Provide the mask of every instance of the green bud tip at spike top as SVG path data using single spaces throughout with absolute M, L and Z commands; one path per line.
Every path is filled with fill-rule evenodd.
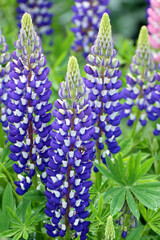
M 79 67 L 76 57 L 73 56 L 69 58 L 69 60 L 67 70 L 67 76 L 68 78 L 72 78 L 73 79 L 75 77 L 75 73 L 76 75 L 80 74 Z M 67 79 L 70 80 L 71 80 L 71 79 Z
M 113 221 L 113 219 L 111 215 L 109 215 L 107 219 L 107 222 L 105 230 L 105 240 L 111 240 L 115 239 L 115 231 Z
M 106 13 L 104 13 L 102 17 L 99 30 L 98 34 L 98 38 L 103 38 L 107 37 L 108 39 L 110 38 L 112 33 L 111 32 L 111 27 L 109 15 Z
M 26 29 L 30 29 L 33 28 L 32 20 L 30 14 L 28 13 L 24 13 L 24 14 L 21 21 L 22 28 Z
M 138 39 L 138 47 L 142 48 L 146 47 L 144 48 L 149 48 L 150 46 L 149 40 L 149 36 L 148 31 L 146 26 L 142 26 L 140 30 L 139 36 Z

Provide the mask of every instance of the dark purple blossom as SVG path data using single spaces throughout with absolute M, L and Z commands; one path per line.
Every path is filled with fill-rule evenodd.
M 127 84 L 127 88 L 124 88 L 123 91 L 125 100 L 123 112 L 123 117 L 129 117 L 127 124 L 130 126 L 136 121 L 139 121 L 142 126 L 145 126 L 147 123 L 147 116 L 150 121 L 154 121 L 158 118 L 158 114 L 160 107 L 159 100 L 158 102 L 159 94 L 159 87 L 156 82 L 158 78 L 158 74 L 156 72 L 156 66 L 153 59 L 150 48 L 147 28 L 144 25 L 141 29 L 138 41 L 138 45 L 135 54 L 132 59 L 132 62 L 130 66 L 130 73 L 126 76 Z
M 33 28 L 31 17 L 28 13 L 24 13 L 22 20 L 22 27 L 20 31 L 18 40 L 15 43 L 16 50 L 13 54 L 13 61 L 11 64 L 11 70 L 9 74 L 9 79 L 7 92 L 9 97 L 7 102 L 7 106 L 10 111 L 8 118 L 9 124 L 9 133 L 8 138 L 12 144 L 10 147 L 11 152 L 10 157 L 14 162 L 13 167 L 14 171 L 19 174 L 19 181 L 15 182 L 17 186 L 16 192 L 21 195 L 27 191 L 31 185 L 32 178 L 35 173 L 35 166 L 39 171 L 43 172 L 48 163 L 49 158 L 47 154 L 50 141 L 49 136 L 50 126 L 47 125 L 51 117 L 51 113 L 46 113 L 52 109 L 52 104 L 48 103 L 51 93 L 50 86 L 51 88 L 51 83 L 48 79 L 49 68 L 45 67 L 46 63 L 46 59 L 43 53 L 40 40 Z M 45 177 L 45 171 L 41 176 L 43 181 Z
M 121 133 L 119 125 L 121 120 L 120 111 L 122 107 L 120 100 L 122 97 L 120 90 L 119 90 L 122 84 L 120 78 L 122 72 L 118 69 L 119 65 L 119 62 L 116 57 L 116 51 L 114 48 L 113 42 L 111 34 L 111 28 L 109 16 L 106 12 L 102 18 L 100 27 L 98 35 L 94 45 L 91 48 L 90 53 L 87 58 L 88 64 L 84 67 L 87 74 L 87 78 L 83 78 L 88 92 L 93 114 L 93 124 L 96 124 L 95 131 L 93 138 L 95 139 L 97 148 L 97 155 L 99 155 L 99 150 L 101 155 L 96 157 L 97 159 L 101 158 L 102 162 L 106 164 L 106 155 L 114 154 L 119 152 L 120 148 L 117 143 L 116 139 Z M 108 150 L 103 151 L 106 144 Z M 105 133 L 105 139 L 103 136 Z
M 35 28 L 35 30 L 40 36 L 44 35 L 48 35 L 52 34 L 53 30 L 52 27 L 51 27 L 53 14 L 52 13 L 50 10 L 52 6 L 52 2 L 49 0 L 34 0 L 36 1 L 30 0 L 17 0 L 18 4 L 17 12 L 18 24 L 19 28 L 21 28 L 21 19 L 24 13 L 26 12 L 30 14 L 31 15 L 33 24 Z
M 7 45 L 5 37 L 2 35 L 1 28 L 0 30 L 0 118 L 3 128 L 3 129 L 6 133 L 8 130 L 7 112 L 7 110 L 5 104 L 7 100 L 8 96 L 6 92 L 6 85 L 8 81 L 8 74 L 10 71 L 10 65 L 9 61 L 11 60 L 11 55 L 8 51 L 8 45 Z
M 67 74 L 65 81 L 61 83 L 59 93 L 60 99 L 56 100 L 55 105 L 56 109 L 53 110 L 53 114 L 55 119 L 52 125 L 53 130 L 51 132 L 51 147 L 48 154 L 50 158 L 47 170 L 48 175 L 45 193 L 47 197 L 47 202 L 45 212 L 51 218 L 51 222 L 45 225 L 48 234 L 52 237 L 64 237 L 67 232 L 71 230 L 75 232 L 75 238 L 79 235 L 81 240 L 87 239 L 86 235 L 89 230 L 88 226 L 91 222 L 83 220 L 90 215 L 86 208 L 89 204 L 89 189 L 92 185 L 92 181 L 87 181 L 90 177 L 93 164 L 92 159 L 94 155 L 94 142 L 90 140 L 94 132 L 94 128 L 92 124 L 92 116 L 91 109 L 89 105 L 85 87 L 82 78 L 81 78 L 77 61 L 75 57 L 71 57 L 68 64 Z
M 72 8 L 72 9 L 75 13 L 74 17 L 72 19 L 73 23 L 76 25 L 72 30 L 74 33 L 76 38 L 73 47 L 72 47 L 74 51 L 79 51 L 82 49 L 84 57 L 86 57 L 89 53 L 90 47 L 93 43 L 95 39 L 98 32 L 100 21 L 102 17 L 105 12 L 108 13 L 109 11 L 107 7 L 108 7 L 109 0 L 87 0 L 89 1 L 81 0 L 75 0 L 75 4 Z
M 121 210 L 122 214 L 119 219 L 119 221 L 117 221 L 120 227 L 121 225 L 122 229 L 122 238 L 126 238 L 127 236 L 127 231 L 131 228 L 136 228 L 137 226 L 137 221 L 135 217 L 131 212 L 126 202 L 125 201 L 123 208 Z

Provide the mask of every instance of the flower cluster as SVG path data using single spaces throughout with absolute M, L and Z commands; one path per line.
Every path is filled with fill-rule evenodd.
M 59 93 L 60 99 L 56 100 L 55 105 L 56 109 L 53 110 L 53 114 L 55 119 L 52 125 L 53 130 L 51 132 L 51 147 L 48 153 L 50 158 L 47 170 L 46 171 L 48 175 L 45 193 L 47 197 L 47 202 L 45 212 L 51 218 L 51 222 L 45 225 L 47 232 L 51 237 L 64 236 L 71 230 L 75 231 L 75 238 L 79 235 L 81 240 L 87 239 L 86 235 L 89 230 L 88 225 L 89 227 L 90 222 L 84 220 L 89 214 L 85 209 L 89 204 L 89 189 L 92 185 L 92 181 L 87 181 L 90 177 L 93 164 L 91 160 L 94 155 L 94 143 L 91 139 L 94 132 L 94 127 L 92 124 L 92 116 L 91 109 L 88 102 L 85 87 L 79 71 L 79 67 L 75 57 L 71 57 L 68 64 L 68 67 L 65 81 L 61 83 Z
M 4 131 L 7 132 L 8 128 L 7 114 L 7 110 L 5 106 L 6 102 L 8 98 L 6 91 L 6 86 L 8 79 L 7 73 L 8 74 L 10 70 L 10 65 L 9 61 L 11 60 L 11 55 L 8 51 L 8 45 L 7 45 L 5 37 L 2 34 L 2 33 L 0 29 L 0 112 L 1 120 L 0 118 L 3 128 Z
M 75 13 L 75 15 L 72 20 L 76 27 L 72 28 L 73 33 L 74 32 L 76 39 L 72 48 L 73 48 L 74 51 L 78 51 L 83 50 L 84 58 L 88 55 L 90 48 L 90 44 L 93 44 L 94 41 L 98 32 L 100 20 L 105 12 L 109 12 L 107 8 L 107 6 L 109 2 L 109 0 L 90 0 L 86 1 L 82 0 L 75 0 L 75 6 L 72 7 L 72 9 Z
M 149 3 L 150 5 L 148 9 L 147 10 L 148 29 L 148 30 L 150 34 L 149 38 L 151 46 L 156 50 L 154 52 L 153 50 L 153 55 L 155 63 L 156 62 L 160 62 L 160 50 L 159 52 L 160 46 L 160 4 L 159 0 L 150 0 Z
M 51 93 L 50 87 L 52 83 L 48 80 L 47 76 L 49 72 L 49 68 L 45 67 L 46 63 L 46 59 L 43 53 L 40 39 L 34 30 L 31 18 L 29 14 L 25 13 L 22 19 L 22 27 L 18 39 L 15 43 L 16 51 L 13 52 L 13 62 L 11 62 L 11 70 L 9 74 L 10 79 L 8 83 L 7 89 L 9 100 L 6 107 L 10 110 L 10 114 L 8 118 L 9 123 L 10 121 L 8 138 L 12 144 L 10 147 L 11 152 L 10 157 L 14 162 L 13 167 L 14 171 L 19 174 L 19 181 L 15 182 L 17 186 L 16 192 L 22 195 L 28 190 L 31 185 L 31 180 L 35 173 L 35 167 L 37 166 L 38 170 L 43 171 L 47 165 L 49 159 L 47 155 L 48 147 L 50 143 L 49 136 L 50 126 L 46 126 L 50 119 L 52 114 L 46 113 L 52 109 L 52 104 L 48 103 Z M 45 172 L 40 178 L 45 178 Z
M 96 140 L 97 150 L 97 154 L 99 151 L 104 149 L 104 145 L 108 146 L 108 150 L 104 151 L 100 156 L 97 156 L 98 160 L 101 156 L 102 162 L 106 164 L 106 155 L 114 154 L 119 152 L 120 148 L 117 143 L 116 139 L 121 133 L 120 127 L 118 125 L 120 124 L 121 118 L 120 112 L 123 106 L 120 103 L 120 99 L 122 98 L 122 94 L 119 90 L 122 84 L 119 78 L 121 76 L 121 72 L 118 68 L 119 62 L 116 57 L 116 51 L 114 48 L 111 32 L 111 28 L 109 16 L 106 12 L 102 18 L 100 27 L 98 35 L 94 45 L 91 48 L 90 53 L 87 58 L 88 64 L 84 67 L 87 74 L 87 78 L 83 78 L 88 92 L 93 114 L 93 123 L 96 124 L 94 136 L 92 137 Z M 105 144 L 103 138 L 103 132 L 105 135 Z M 96 168 L 93 169 L 97 170 Z
M 153 62 L 153 58 L 151 53 L 148 35 L 147 27 L 143 26 L 140 31 L 138 41 L 138 45 L 135 54 L 132 59 L 132 62 L 130 66 L 130 73 L 126 76 L 127 84 L 127 88 L 124 88 L 123 91 L 125 100 L 123 112 L 123 117 L 130 117 L 127 123 L 130 127 L 135 121 L 140 121 L 141 125 L 145 126 L 147 122 L 147 118 L 153 121 L 158 118 L 159 107 L 159 103 L 157 98 L 156 89 L 157 88 L 156 83 L 156 79 L 159 79 L 155 69 L 156 67 L 155 63 Z
M 123 227 L 122 228 L 122 238 L 126 238 L 127 236 L 127 230 L 131 228 L 136 228 L 137 224 L 137 221 L 135 217 L 131 212 L 128 207 L 127 203 L 125 201 L 125 203 L 122 209 L 121 210 L 122 214 L 119 220 L 120 221 L 115 221 L 118 222 L 119 226 Z
M 17 0 L 18 4 L 17 12 L 18 24 L 19 28 L 21 28 L 21 19 L 24 13 L 26 12 L 30 14 L 32 18 L 33 24 L 37 33 L 41 36 L 44 35 L 48 35 L 52 34 L 53 30 L 51 26 L 53 14 L 50 12 L 49 11 L 52 5 L 52 2 L 49 0 L 38 0 L 34 1 L 30 0 Z

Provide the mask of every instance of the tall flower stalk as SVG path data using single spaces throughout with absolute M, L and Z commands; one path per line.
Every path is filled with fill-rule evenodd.
M 8 51 L 8 45 L 7 45 L 5 37 L 2 35 L 1 28 L 0 31 L 0 139 L 1 139 L 0 143 L 0 147 L 4 147 L 4 140 L 3 131 L 7 132 L 8 130 L 7 111 L 5 105 L 7 101 L 6 85 L 8 81 L 8 74 L 10 70 L 10 65 L 9 61 L 11 60 L 11 55 Z
M 95 39 L 98 32 L 100 20 L 105 12 L 108 13 L 109 11 L 107 7 L 109 2 L 109 0 L 90 0 L 86 1 L 82 0 L 75 0 L 75 4 L 72 8 L 72 9 L 75 13 L 75 15 L 72 20 L 75 25 L 75 27 L 71 29 L 75 35 L 75 40 L 72 48 L 73 48 L 74 51 L 78 51 L 82 50 L 83 52 L 84 57 L 86 57 L 89 53 L 90 47 L 93 43 Z
M 24 13 L 22 20 L 22 25 L 18 39 L 15 43 L 16 50 L 13 54 L 13 61 L 11 64 L 11 71 L 9 75 L 8 90 L 7 88 L 9 99 L 7 106 L 10 111 L 10 115 L 8 116 L 9 126 L 9 133 L 8 138 L 12 144 L 10 147 L 11 152 L 10 157 L 14 162 L 13 167 L 14 171 L 18 174 L 19 181 L 15 182 L 17 186 L 16 192 L 21 195 L 28 190 L 32 183 L 32 178 L 35 174 L 36 169 L 43 172 L 48 163 L 48 147 L 50 143 L 49 136 L 50 126 L 47 125 L 51 117 L 51 113 L 46 113 L 52 109 L 52 104 L 48 103 L 51 93 L 50 86 L 51 88 L 51 83 L 48 79 L 49 68 L 45 67 L 46 63 L 46 59 L 43 53 L 40 40 L 33 28 L 31 17 L 28 13 Z M 45 181 L 45 172 L 41 175 L 41 179 Z
M 119 125 L 121 120 L 120 111 L 122 107 L 120 100 L 122 96 L 121 91 L 120 93 L 121 81 L 119 79 L 121 75 L 121 71 L 118 69 L 119 65 L 119 62 L 116 57 L 116 51 L 114 48 L 112 37 L 109 15 L 105 13 L 102 18 L 98 35 L 96 39 L 95 43 L 91 48 L 90 53 L 87 58 L 88 64 L 84 67 L 87 74 L 87 78 L 83 78 L 88 92 L 93 114 L 93 124 L 95 124 L 95 132 L 93 136 L 96 142 L 97 161 L 102 161 L 106 165 L 106 155 L 114 154 L 119 152 L 120 148 L 117 143 L 116 139 L 121 133 Z M 98 171 L 96 167 L 93 170 Z
M 94 130 L 92 123 L 92 116 L 91 109 L 89 105 L 85 87 L 79 71 L 79 67 L 75 57 L 71 57 L 69 60 L 65 81 L 61 83 L 59 93 L 60 99 L 56 100 L 55 105 L 56 109 L 53 110 L 53 114 L 55 119 L 52 125 L 53 130 L 51 132 L 51 148 L 49 151 L 50 160 L 46 171 L 48 175 L 45 194 L 47 195 L 46 214 L 51 218 L 51 222 L 46 224 L 47 233 L 52 237 L 66 237 L 66 239 L 71 239 L 71 231 L 75 233 L 76 238 L 79 234 L 81 240 L 87 239 L 86 235 L 89 230 L 88 225 L 89 227 L 90 222 L 83 220 L 90 214 L 85 209 L 89 204 L 89 189 L 93 182 L 88 180 L 90 177 L 93 164 L 91 161 L 94 155 L 94 142 L 91 140 Z
M 30 14 L 32 18 L 33 24 L 37 33 L 42 37 L 44 35 L 48 35 L 52 34 L 53 30 L 52 27 L 51 27 L 53 14 L 52 13 L 50 10 L 52 6 L 52 2 L 49 0 L 17 0 L 18 4 L 17 12 L 18 24 L 19 28 L 21 28 L 21 19 L 24 13 L 26 12 Z
M 127 124 L 130 126 L 134 124 L 133 129 L 132 136 L 133 138 L 135 133 L 138 120 L 143 127 L 147 124 L 147 118 L 153 121 L 155 121 L 158 117 L 157 113 L 159 108 L 159 104 L 157 100 L 156 93 L 156 79 L 158 79 L 158 76 L 156 72 L 156 66 L 153 60 L 152 53 L 150 47 L 149 39 L 148 34 L 147 27 L 143 26 L 140 31 L 139 37 L 138 39 L 138 43 L 135 54 L 132 59 L 132 62 L 130 66 L 130 73 L 126 76 L 127 84 L 127 88 L 124 88 L 123 91 L 125 100 L 123 112 L 123 117 L 129 117 Z

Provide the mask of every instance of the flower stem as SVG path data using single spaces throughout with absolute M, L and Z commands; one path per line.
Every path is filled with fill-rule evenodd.
M 70 240 L 71 239 L 70 236 L 70 228 L 68 227 L 66 232 L 65 239 L 66 240 Z
M 133 125 L 133 128 L 132 132 L 131 137 L 134 138 L 137 126 L 139 120 L 140 114 L 141 113 L 139 109 L 138 110 L 136 115 L 136 119 Z

